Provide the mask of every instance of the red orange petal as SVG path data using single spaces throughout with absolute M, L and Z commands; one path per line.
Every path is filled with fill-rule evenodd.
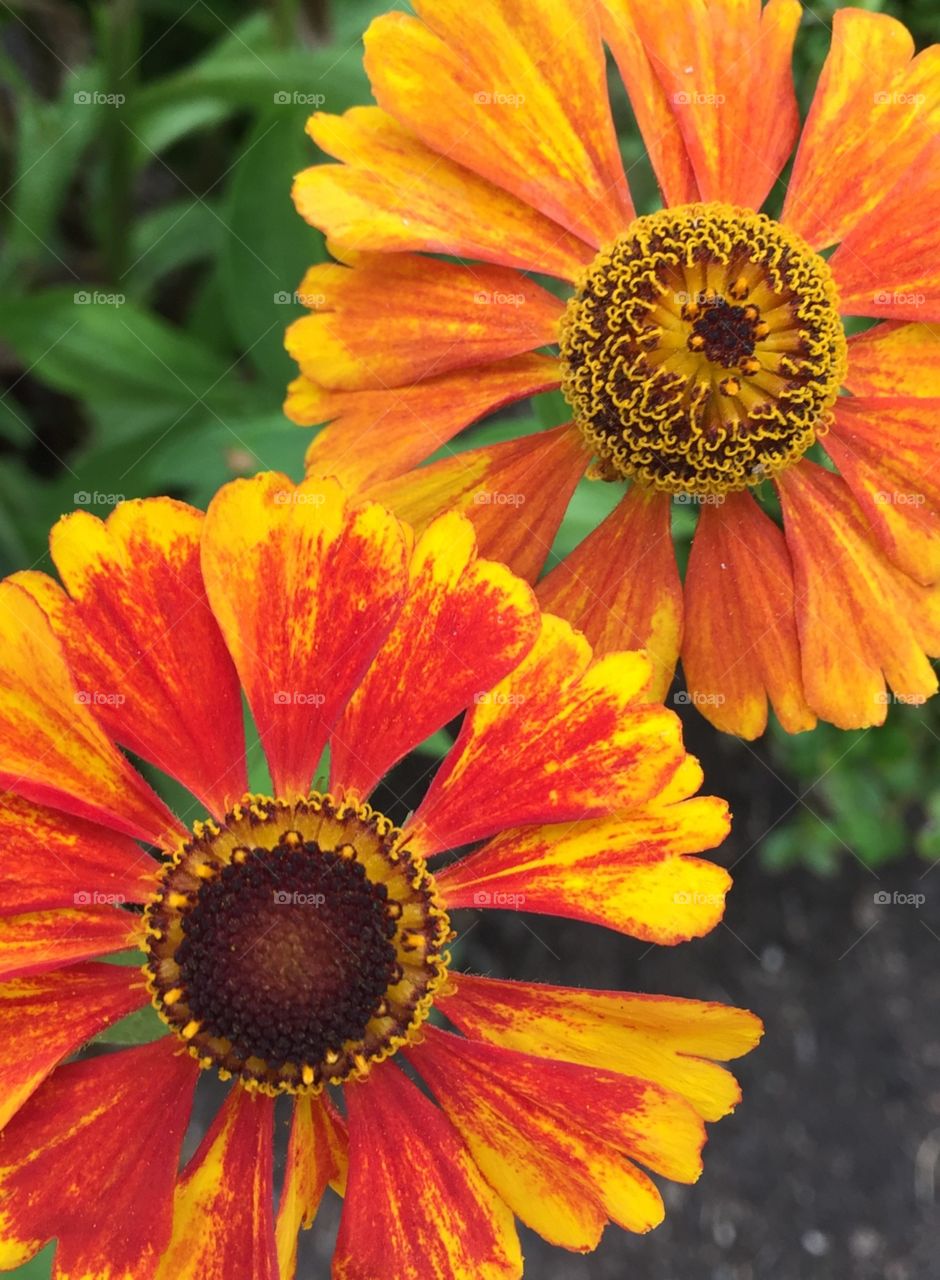
M 378 390 L 328 391 L 302 375 L 290 385 L 284 412 L 301 425 L 331 424 L 315 436 L 306 453 L 306 467 L 309 474 L 331 474 L 350 488 L 364 488 L 383 479 L 397 475 L 422 462 L 466 426 L 508 404 L 559 386 L 561 369 L 555 357 L 527 354 L 488 365 L 429 378 L 408 386 Z
M 136 946 L 140 918 L 110 906 L 99 905 L 60 910 L 41 911 L 0 917 L 0 977 L 6 979 L 40 972 Z
M 863 217 L 872 212 L 917 157 L 938 122 L 935 87 L 940 46 L 926 51 L 913 60 L 914 42 L 904 25 L 888 15 L 851 8 L 837 8 L 833 16 L 832 43 L 818 83 L 791 174 L 782 219 L 818 250 L 843 240 Z
M 888 321 L 876 325 L 849 339 L 849 361 L 845 385 L 854 395 L 876 397 L 906 396 L 940 398 L 940 334 L 935 327 L 923 324 Z
M 0 1130 L 56 1066 L 100 1030 L 146 1004 L 150 999 L 139 970 L 111 964 L 82 964 L 63 970 L 6 982 L 0 985 L 0 1034 L 9 1049 L 0 1060 Z
M 453 976 L 454 991 L 441 1001 L 446 1017 L 466 1035 L 539 1056 L 556 1058 L 603 1070 L 628 1070 L 632 1075 L 658 1083 L 686 1098 L 706 1121 L 716 1121 L 732 1110 L 740 1099 L 740 1090 L 733 1076 L 717 1063 L 741 1057 L 757 1044 L 762 1034 L 761 1021 L 749 1012 L 713 1003 L 669 997 L 604 991 L 576 990 L 539 984 L 497 980 L 462 974 Z
M 670 496 L 637 485 L 632 488 L 609 516 L 539 583 L 537 593 L 542 609 L 562 615 L 587 636 L 597 655 L 619 649 L 644 649 L 653 663 L 650 696 L 662 700 L 671 684 L 678 655 L 683 623 L 682 591 L 672 542 Z
M 273 1212 L 273 1099 L 236 1087 L 231 1091 L 195 1155 L 182 1173 L 174 1198 L 172 1234 L 153 1280 L 229 1280 L 242 1276 L 257 1280 L 279 1280 Z
M 527 581 L 534 581 L 543 566 L 572 495 L 588 461 L 580 433 L 567 426 L 459 453 L 368 489 L 369 496 L 390 507 L 417 531 L 423 530 L 438 514 L 449 509 L 463 512 L 475 525 L 479 554 L 502 562 Z
M 794 567 L 804 686 L 808 703 L 818 715 L 845 729 L 883 723 L 887 708 L 886 681 L 900 700 L 920 702 L 937 690 L 937 679 L 925 652 L 940 654 L 940 602 L 936 589 L 923 588 L 891 565 L 874 544 L 871 527 L 842 479 L 805 459 L 778 476 L 787 541 Z
M 326 1097 L 299 1096 L 295 1099 L 284 1183 L 280 1199 L 275 1229 L 280 1280 L 293 1280 L 296 1270 L 298 1231 L 312 1225 L 324 1192 L 329 1184 L 345 1174 L 346 1162 L 345 1124 Z
M 72 679 L 62 650 L 41 607 L 23 588 L 8 581 L 0 584 L 0 784 L 37 802 L 53 806 L 158 844 L 181 830 L 172 815 L 111 743 Z
M 522 1275 L 522 1258 L 511 1212 L 490 1187 L 446 1117 L 396 1067 L 386 1064 L 374 1069 L 366 1082 L 345 1089 L 349 1130 L 349 1178 L 332 1271 L 334 1280 L 374 1280 L 380 1276 L 394 1276 L 396 1280 L 472 1277 L 476 1280 L 515 1280 Z
M 417 255 L 400 253 L 360 255 L 354 266 L 323 264 L 310 268 L 299 292 L 312 313 L 295 321 L 286 332 L 285 345 L 305 376 L 332 390 L 383 390 L 525 354 L 555 341 L 563 302 L 516 270 L 496 266 L 468 265 Z
M 883 398 L 842 397 L 837 401 L 834 426 L 825 440 L 825 448 L 839 469 L 874 534 L 889 559 L 911 577 L 927 586 L 940 578 L 940 399 L 907 397 Z
M 0 800 L 0 915 L 15 914 L 57 907 L 118 902 L 144 903 L 153 889 L 156 864 L 134 841 L 109 829 L 37 804 L 9 793 Z
M 333 239 L 349 247 L 383 251 L 417 250 L 469 258 L 573 279 L 594 254 L 590 246 L 533 208 L 447 156 L 435 152 L 387 113 L 376 107 L 355 107 L 340 117 L 317 112 L 308 122 L 307 132 L 322 149 L 344 163 L 337 165 L 319 165 L 305 170 L 296 177 L 292 194 L 299 213 Z
M 451 753 L 445 758 L 409 828 L 413 845 L 425 854 L 459 846 L 509 827 L 582 819 L 648 803 L 669 782 L 683 759 L 679 721 L 672 713 L 642 701 L 650 673 L 650 662 L 639 653 L 614 653 L 593 661 L 590 645 L 563 620 L 543 614 L 541 636 L 517 668 L 470 710 Z
M 128 1277 L 151 1277 L 169 1237 L 173 1188 L 198 1068 L 169 1038 L 61 1067 L 37 1092 L 7 1126 L 0 1142 L 0 1268 L 8 1270 L 27 1260 L 52 1237 L 58 1237 L 54 1275 L 62 1280 L 124 1280 Z
M 500 564 L 478 559 L 473 525 L 454 511 L 436 519 L 419 538 L 412 554 L 408 595 L 398 619 L 347 708 L 331 739 L 331 786 L 365 795 L 394 763 L 503 679 L 534 642 L 541 622 L 532 590 Z
M 548 0 L 530 0 L 523 6 L 511 0 L 482 0 L 471 9 L 456 0 L 423 0 L 416 8 L 422 20 L 396 12 L 377 18 L 365 34 L 365 64 L 377 102 L 437 152 L 475 171 L 596 247 L 615 237 L 634 216 L 608 104 L 604 55 L 595 8 L 589 0 L 573 0 L 561 7 Z
M 203 545 L 203 568 L 209 597 L 246 692 L 279 795 L 307 792 L 331 728 L 392 627 L 407 586 L 404 532 L 394 517 L 374 503 L 353 504 L 332 479 L 310 479 L 299 486 L 276 472 L 229 483 L 214 498 L 208 510 Z
M 760 736 L 766 727 L 768 698 L 787 732 L 811 729 L 817 720 L 804 698 L 794 603 L 793 570 L 782 532 L 748 494 L 728 494 L 720 504 L 702 506 L 692 546 L 685 584 L 687 629 L 681 657 L 691 700 L 712 725 L 748 739 Z
M 684 1099 L 656 1084 L 621 1074 L 535 1056 L 459 1037 L 428 1027 L 423 1043 L 407 1053 L 439 1100 L 490 1183 L 521 1220 L 553 1244 L 583 1252 L 594 1248 L 609 1217 L 631 1231 L 646 1232 L 662 1221 L 663 1207 L 659 1193 L 648 1177 L 634 1166 L 634 1159 L 675 1180 L 694 1183 L 701 1171 L 701 1150 L 705 1136 L 702 1120 Z

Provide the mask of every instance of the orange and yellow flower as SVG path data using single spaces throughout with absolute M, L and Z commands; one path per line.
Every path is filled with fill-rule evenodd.
M 750 738 L 764 732 L 769 702 L 787 731 L 811 728 L 818 716 L 845 728 L 882 722 L 890 697 L 920 702 L 938 688 L 928 655 L 940 655 L 940 420 L 940 262 L 936 233 L 940 217 L 940 45 L 919 53 L 897 20 L 851 8 L 836 11 L 831 49 L 801 132 L 790 57 L 802 10 L 797 0 L 671 0 L 654 6 L 633 0 L 415 1 L 416 13 L 381 16 L 366 33 L 366 65 L 377 105 L 310 119 L 310 137 L 339 162 L 306 169 L 294 183 L 298 211 L 327 234 L 337 263 L 312 267 L 301 288 L 310 313 L 290 327 L 287 345 L 301 367 L 285 408 L 298 424 L 329 423 L 308 451 L 310 471 L 332 473 L 388 502 L 418 527 L 447 505 L 468 511 L 485 550 L 535 582 L 575 485 L 592 458 L 594 476 L 630 485 L 614 511 L 537 586 L 542 604 L 581 626 L 597 650 L 644 647 L 655 661 L 654 693 L 663 697 L 681 656 L 691 699 L 717 727 Z M 415 467 L 469 424 L 504 405 L 559 387 L 572 408 L 572 424 Z M 660 211 L 636 216 L 606 96 L 605 46 L 613 52 L 663 198 Z M 684 583 L 677 569 L 669 523 L 674 500 L 694 504 L 699 518 Z M 880 321 L 847 337 L 844 316 Z M 777 183 L 797 148 L 781 209 Z M 758 212 L 771 195 L 778 218 Z
M 567 622 L 540 612 L 530 585 L 478 554 L 471 522 L 451 512 L 417 535 L 378 503 L 350 499 L 336 482 L 267 474 L 223 488 L 205 514 L 164 497 L 121 504 L 105 523 L 83 511 L 62 519 L 50 539 L 60 581 L 30 570 L 0 582 L 0 1026 L 0 1270 L 15 1268 L 56 1238 L 56 1275 L 114 1280 L 287 1280 L 295 1274 L 298 1230 L 311 1222 L 328 1184 L 345 1196 L 332 1274 L 342 1280 L 477 1280 L 522 1274 L 515 1217 L 565 1249 L 591 1250 L 608 1220 L 644 1232 L 664 1216 L 653 1174 L 689 1183 L 699 1176 L 705 1125 L 733 1109 L 740 1091 L 722 1062 L 748 1052 L 760 1036 L 759 1020 L 743 1010 L 676 998 L 577 990 L 455 973 L 451 965 L 452 914 L 473 906 L 568 916 L 666 945 L 703 934 L 721 918 L 728 872 L 695 854 L 722 841 L 729 821 L 723 801 L 697 795 L 702 772 L 683 747 L 676 715 L 646 700 L 649 660 L 623 651 L 598 658 Z M 462 729 L 415 812 L 397 827 L 367 801 L 394 764 L 463 712 Z M 180 1173 L 181 1152 L 201 1069 L 231 1083 L 217 1116 Z M 75 1056 L 110 1025 L 151 1006 L 157 1037 L 132 1047 Z M 272 795 L 248 792 L 243 692 L 270 770 Z M 274 1211 L 275 1098 L 292 1102 L 285 1179 Z M 182 816 L 170 811 L 124 752 L 178 781 Z M 309 790 L 328 758 L 328 791 Z

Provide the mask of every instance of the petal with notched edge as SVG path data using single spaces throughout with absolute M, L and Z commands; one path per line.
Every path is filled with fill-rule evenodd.
M 533 208 L 452 159 L 430 150 L 419 138 L 378 107 L 355 107 L 340 117 L 317 112 L 307 123 L 307 132 L 322 149 L 344 163 L 336 165 L 319 164 L 296 175 L 292 196 L 299 213 L 333 240 L 354 250 L 389 251 L 415 250 L 489 262 L 554 275 L 571 281 L 594 256 L 590 246 Z
M 539 615 L 532 589 L 502 565 L 477 558 L 473 525 L 454 511 L 436 519 L 416 542 L 411 561 L 409 590 L 396 623 L 352 699 L 331 739 L 331 785 L 365 796 L 395 762 L 470 705 L 507 674 L 534 642 L 539 630 Z
M 0 1058 L 0 1130 L 61 1061 L 102 1029 L 148 1003 L 150 998 L 139 970 L 108 964 L 82 964 L 60 971 L 13 980 L 0 985 L 0 1033 L 5 1044 L 16 1048 Z
M 387 389 L 521 355 L 556 341 L 563 302 L 524 275 L 509 268 L 463 264 L 410 254 L 365 254 L 352 267 L 333 263 L 315 265 L 309 270 L 298 293 L 312 313 L 292 322 L 284 343 L 304 375 L 324 387 L 335 390 Z
M 298 486 L 279 473 L 266 473 L 226 485 L 209 504 L 203 541 L 203 568 L 209 597 L 246 692 L 271 771 L 277 795 L 307 792 L 331 729 L 394 623 L 407 587 L 405 537 L 397 519 L 374 503 L 352 503 L 333 479 L 311 479 Z
M 174 1200 L 172 1234 L 153 1280 L 228 1280 L 242 1276 L 257 1280 L 279 1280 L 273 1212 L 273 1099 L 235 1086 L 228 1095 L 213 1124 L 179 1180 Z
M 496 363 L 425 379 L 409 386 L 357 391 L 327 391 L 302 375 L 290 385 L 284 412 L 301 426 L 330 422 L 312 441 L 306 453 L 307 474 L 331 474 L 350 488 L 361 488 L 399 474 L 420 463 L 452 439 L 463 428 L 506 405 L 557 387 L 560 383 L 560 365 L 555 357 L 527 354 Z
M 669 782 L 683 759 L 680 723 L 673 713 L 641 701 L 651 670 L 649 661 L 639 653 L 616 653 L 594 660 L 588 642 L 561 619 L 543 614 L 541 636 L 517 668 L 470 710 L 454 747 L 441 766 L 409 827 L 412 847 L 426 855 L 475 841 L 508 827 L 583 819 L 649 803 Z
M 7 1125 L 0 1140 L 0 1269 L 9 1270 L 30 1258 L 52 1237 L 58 1237 L 54 1275 L 60 1280 L 124 1280 L 128 1277 L 150 1277 L 169 1238 L 173 1189 L 182 1142 L 187 1127 L 198 1067 L 171 1039 L 163 1040 L 60 1067 Z
M 522 1275 L 522 1259 L 512 1214 L 488 1184 L 447 1118 L 394 1066 L 388 1063 L 375 1067 L 365 1082 L 345 1088 L 349 1133 L 349 1175 L 333 1266 L 333 1280 L 374 1280 L 385 1275 L 400 1280 L 469 1277 L 479 1280 L 515 1280 Z
M 295 1099 L 284 1183 L 278 1208 L 276 1228 L 279 1280 L 295 1280 L 298 1231 L 312 1225 L 326 1187 L 344 1177 L 347 1165 L 345 1124 L 326 1096 L 313 1097 L 299 1096 Z
M 537 585 L 537 595 L 542 609 L 563 616 L 585 634 L 597 654 L 626 649 L 644 649 L 653 665 L 649 696 L 663 700 L 673 679 L 683 626 L 682 588 L 676 563 L 670 523 L 671 496 L 635 485 L 605 519 Z
M 556 1058 L 603 1070 L 622 1070 L 626 1064 L 633 1076 L 656 1082 L 686 1098 L 706 1121 L 715 1121 L 732 1111 L 740 1100 L 740 1090 L 732 1074 L 717 1064 L 743 1056 L 758 1044 L 763 1030 L 760 1020 L 748 1011 L 709 1002 L 641 994 L 583 990 L 454 974 L 454 993 L 441 998 L 442 1009 L 451 1023 L 468 1036 L 539 1056 Z

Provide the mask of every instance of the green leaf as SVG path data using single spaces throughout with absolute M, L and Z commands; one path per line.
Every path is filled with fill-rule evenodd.
M 129 1045 L 148 1043 L 161 1038 L 167 1034 L 167 1028 L 152 1005 L 148 1005 L 119 1020 L 94 1037 L 95 1042 L 108 1044 Z

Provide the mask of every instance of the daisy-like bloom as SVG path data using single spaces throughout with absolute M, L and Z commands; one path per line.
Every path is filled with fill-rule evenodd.
M 746 1011 L 691 1000 L 578 990 L 455 973 L 449 950 L 463 908 L 515 909 L 571 917 L 667 945 L 707 932 L 721 916 L 728 872 L 692 854 L 720 843 L 729 823 L 723 801 L 697 795 L 702 773 L 683 747 L 675 714 L 645 700 L 649 660 L 633 652 L 594 657 L 584 636 L 538 607 L 530 585 L 477 554 L 472 524 L 459 513 L 439 517 L 418 537 L 380 504 L 350 499 L 336 483 L 268 474 L 226 486 L 203 514 L 169 498 L 124 503 L 103 523 L 85 511 L 63 518 L 50 536 L 59 581 L 33 571 L 0 582 L 0 1023 L 0 1269 L 15 1268 L 56 1237 L 56 1276 L 124 1280 L 287 1280 L 295 1274 L 298 1228 L 311 1222 L 328 1183 L 345 1195 L 333 1274 L 343 1280 L 490 1280 L 523 1272 L 515 1216 L 565 1249 L 593 1249 L 607 1221 L 645 1232 L 663 1218 L 662 1197 L 647 1171 L 686 1183 L 698 1178 L 705 1122 L 728 1114 L 740 1097 L 734 1078 L 720 1065 L 756 1044 L 761 1024 Z M 465 711 L 460 734 L 402 828 L 367 803 L 378 781 L 408 752 Z M 180 1156 L 201 1069 L 231 1083 L 213 1124 L 180 1172 Z M 158 1037 L 134 1047 L 73 1057 L 111 1024 L 152 1005 Z M 247 794 L 242 690 L 268 759 L 272 794 Z M 173 815 L 120 748 L 176 779 L 201 819 Z M 275 1100 L 291 1102 L 285 1178 L 274 1209 Z M 328 791 L 309 790 L 328 757 Z
M 654 694 L 664 696 L 681 656 L 691 701 L 719 728 L 750 738 L 763 733 L 770 703 L 787 731 L 810 729 L 818 716 L 845 728 L 882 722 L 889 700 L 921 701 L 938 687 L 928 655 L 940 655 L 940 469 L 938 459 L 940 385 L 940 117 L 940 45 L 915 56 L 910 34 L 892 18 L 847 8 L 835 13 L 832 45 L 801 133 L 790 58 L 802 8 L 796 0 L 525 0 L 414 0 L 417 16 L 388 13 L 366 33 L 366 64 L 377 106 L 311 118 L 310 137 L 340 164 L 319 164 L 296 177 L 295 204 L 327 236 L 338 263 L 313 267 L 300 291 L 312 313 L 291 326 L 287 346 L 301 367 L 285 408 L 298 424 L 330 423 L 311 445 L 309 468 L 335 474 L 390 503 L 418 527 L 446 504 L 471 512 L 484 549 L 535 582 L 574 487 L 585 470 L 626 490 L 610 515 L 538 585 L 541 604 L 581 626 L 597 651 L 645 647 L 655 660 Z M 571 424 L 417 466 L 471 422 L 512 402 L 559 387 L 571 409 Z M 636 216 L 608 106 L 605 46 L 613 53 L 662 196 L 663 208 Z M 697 511 L 696 532 L 683 582 L 670 537 L 673 502 Z M 761 211 L 796 148 L 779 218 Z M 844 316 L 881 321 L 848 338 Z

